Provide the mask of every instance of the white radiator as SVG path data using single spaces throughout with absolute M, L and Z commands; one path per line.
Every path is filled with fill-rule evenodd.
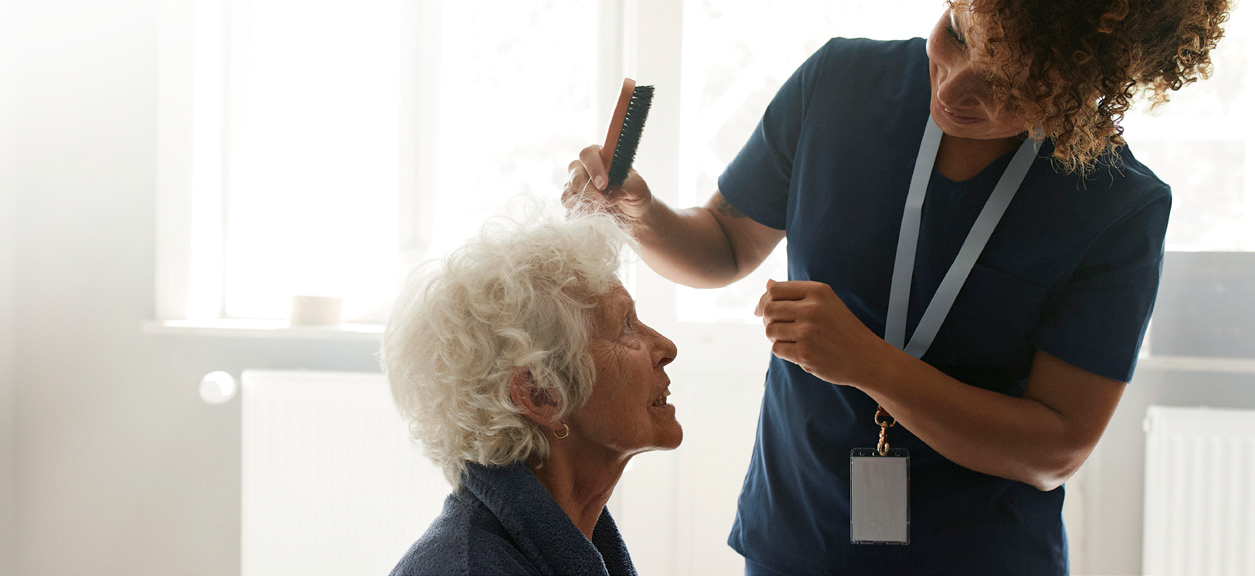
M 439 471 L 410 444 L 405 427 L 395 410 L 382 374 L 313 372 L 245 371 L 242 375 L 242 525 L 241 576 L 305 576 L 386 575 L 437 514 L 450 488 Z
M 1146 418 L 1146 463 L 1143 540 L 1143 575 L 1255 575 L 1255 411 L 1150 406 Z

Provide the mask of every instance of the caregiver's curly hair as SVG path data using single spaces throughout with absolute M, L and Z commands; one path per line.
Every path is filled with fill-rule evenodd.
M 1049 137 L 1055 142 L 1054 158 L 1067 171 L 1088 171 L 1105 151 L 1125 144 L 1120 123 L 1135 97 L 1145 93 L 1153 106 L 1168 101 L 1168 93 L 1210 75 L 1212 68 L 1210 53 L 1224 34 L 1222 26 L 1229 18 L 1229 0 L 947 0 L 952 9 L 971 9 L 973 17 L 988 25 L 989 36 L 984 56 L 990 62 L 996 95 L 1025 114 L 1026 128 L 1038 138 Z
M 619 284 L 617 273 L 623 248 L 637 246 L 612 215 L 573 214 L 567 218 L 532 214 L 519 222 L 505 218 L 490 220 L 479 235 L 438 263 L 415 273 L 399 296 L 384 334 L 380 355 L 395 402 L 414 438 L 457 490 L 469 461 L 493 467 L 520 462 L 544 462 L 549 452 L 546 430 L 532 423 L 510 398 L 510 378 L 520 368 L 529 368 L 536 393 L 556 403 L 559 418 L 582 406 L 590 396 L 596 370 L 587 349 L 597 300 Z

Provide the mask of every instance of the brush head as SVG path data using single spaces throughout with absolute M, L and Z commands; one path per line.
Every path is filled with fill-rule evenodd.
M 654 86 L 636 86 L 633 80 L 625 79 L 619 102 L 607 136 L 607 145 L 602 147 L 603 160 L 608 166 L 609 187 L 617 187 L 622 185 L 626 179 L 632 166 L 651 104 L 654 92 Z

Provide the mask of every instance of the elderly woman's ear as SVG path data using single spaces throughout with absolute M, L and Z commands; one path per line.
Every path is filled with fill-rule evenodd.
M 562 425 L 557 420 L 558 406 L 551 396 L 548 391 L 538 386 L 530 370 L 526 367 L 520 367 L 512 375 L 510 379 L 510 396 L 514 404 L 520 408 L 528 418 L 543 428 L 556 432 Z

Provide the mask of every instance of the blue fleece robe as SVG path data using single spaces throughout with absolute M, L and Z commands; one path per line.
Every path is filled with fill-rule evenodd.
M 603 510 L 594 529 L 592 541 L 587 540 L 528 468 L 521 464 L 498 468 L 491 468 L 471 463 L 463 480 L 462 487 L 447 498 L 442 513 L 398 563 L 390 576 L 501 575 L 637 575 L 630 556 L 608 509 Z

